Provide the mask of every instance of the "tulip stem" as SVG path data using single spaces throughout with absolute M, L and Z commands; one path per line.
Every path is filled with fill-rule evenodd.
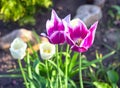
M 79 64 L 79 76 L 80 88 L 84 88 L 83 85 L 82 72 L 82 61 L 81 54 L 80 52 Z
M 47 73 L 47 77 L 50 83 L 50 88 L 53 88 L 52 85 L 49 73 L 49 69 L 48 62 L 46 59 L 45 61 Z
M 21 61 L 22 60 L 18 59 L 18 63 L 23 77 L 25 84 L 26 88 L 29 88 L 27 84 L 27 80 L 22 66 Z
M 60 76 L 59 71 L 59 62 L 58 58 L 59 60 L 58 51 L 58 45 L 56 45 L 56 53 L 57 65 L 57 72 L 58 70 L 57 79 L 57 88 L 59 87 L 58 82 L 59 84 L 58 80 L 59 82 L 59 74 Z
M 57 72 L 58 70 L 57 79 L 57 88 L 64 88 L 62 86 L 61 75 L 59 70 L 60 66 L 60 62 L 62 58 L 61 59 L 61 55 L 60 57 L 59 55 L 58 51 L 59 53 L 59 48 L 57 44 L 56 46 L 56 53 L 57 65 Z
M 67 45 L 66 53 L 67 53 L 65 60 L 65 88 L 67 88 L 68 84 L 68 57 L 69 45 Z
M 30 63 L 29 53 L 27 51 L 27 63 L 28 67 L 27 65 L 28 75 L 31 80 L 33 78 L 32 75 Z M 30 88 L 32 88 L 32 82 L 30 82 Z

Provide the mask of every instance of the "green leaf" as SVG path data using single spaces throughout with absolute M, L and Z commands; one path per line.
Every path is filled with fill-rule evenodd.
M 79 53 L 74 52 L 74 53 L 71 59 L 69 66 L 69 72 L 71 72 L 74 67 L 75 65 L 76 67 L 77 61 L 77 60 Z
M 113 18 L 115 17 L 115 15 L 111 9 L 109 12 L 108 10 L 108 14 Z
M 7 77 L 14 78 L 21 78 L 23 76 L 20 74 L 2 74 L 1 73 L 0 78 L 9 78 Z
M 67 57 L 70 57 L 70 54 L 66 52 L 64 52 L 60 53 Z
M 40 43 L 40 37 L 35 31 L 34 29 L 32 32 L 35 37 L 35 38 L 37 41 L 37 43 Z
M 113 51 L 109 53 L 104 56 L 100 59 L 97 59 L 93 60 L 90 62 L 86 64 L 86 68 L 92 65 L 93 64 L 100 62 L 105 59 L 111 56 L 116 52 L 114 51 Z
M 48 60 L 49 64 L 50 62 L 52 66 L 53 65 L 56 69 L 58 69 L 60 73 L 60 75 L 64 76 L 64 74 L 62 70 L 60 69 L 62 68 L 58 68 L 56 64 L 56 62 L 55 64 L 52 60 Z
M 30 83 L 31 81 L 32 83 L 35 87 L 36 88 L 47 88 L 45 87 L 46 85 L 47 80 L 42 76 L 35 73 L 33 73 L 33 79 L 29 79 Z
M 97 82 L 93 82 L 93 83 L 96 87 L 97 88 L 112 88 L 109 84 L 104 82 L 100 82 L 96 81 Z
M 118 82 L 119 78 L 119 76 L 117 72 L 113 70 L 109 70 L 108 72 L 107 70 L 107 75 L 111 83 L 115 83 L 116 84 Z
M 120 6 L 114 5 L 111 7 L 115 9 L 119 12 L 120 10 Z

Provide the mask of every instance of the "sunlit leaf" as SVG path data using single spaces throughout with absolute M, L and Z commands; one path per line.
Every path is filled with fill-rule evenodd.
M 104 82 L 100 82 L 96 81 L 97 82 L 93 82 L 93 83 L 96 87 L 97 88 L 112 88 L 109 84 Z

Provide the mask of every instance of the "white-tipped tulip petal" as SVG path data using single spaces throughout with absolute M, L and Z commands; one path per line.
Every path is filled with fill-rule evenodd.
M 55 53 L 55 45 L 51 44 L 48 42 L 44 42 L 40 44 L 40 53 L 41 57 L 43 60 L 47 60 L 51 58 Z
M 11 55 L 12 55 L 14 59 L 23 59 L 26 53 L 25 53 L 27 46 L 27 45 L 23 40 L 19 38 L 15 38 L 11 44 L 10 49 Z

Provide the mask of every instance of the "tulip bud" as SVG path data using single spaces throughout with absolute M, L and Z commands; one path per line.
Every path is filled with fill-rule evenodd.
M 19 38 L 15 38 L 11 44 L 10 47 L 11 56 L 12 55 L 14 59 L 23 59 L 26 53 L 25 53 L 27 46 L 27 45 L 23 40 Z
M 40 53 L 41 57 L 43 60 L 47 60 L 51 58 L 55 53 L 55 45 L 51 44 L 48 42 L 44 42 L 40 44 Z

